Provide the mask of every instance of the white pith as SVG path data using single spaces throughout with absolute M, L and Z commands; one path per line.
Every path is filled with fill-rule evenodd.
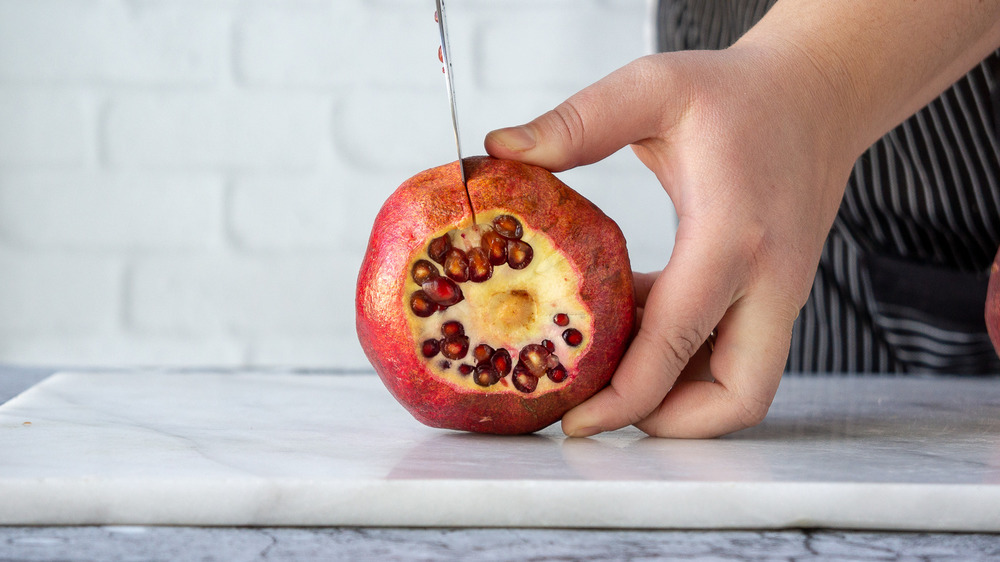
M 492 277 L 482 284 L 468 281 L 459 284 L 464 296 L 464 301 L 424 318 L 417 317 L 409 308 L 410 293 L 420 288 L 409 278 L 402 298 L 419 358 L 421 343 L 429 339 L 442 339 L 441 325 L 451 319 L 461 322 L 469 339 L 469 351 L 464 359 L 448 360 L 441 354 L 426 360 L 429 369 L 438 379 L 456 387 L 477 392 L 508 392 L 525 395 L 514 388 L 509 372 L 499 383 L 486 387 L 478 386 L 471 375 L 459 375 L 458 366 L 464 364 L 475 366 L 473 350 L 479 343 L 485 343 L 496 349 L 505 348 L 510 352 L 513 366 L 517 364 L 519 351 L 529 344 L 539 344 L 546 338 L 556 346 L 554 353 L 568 372 L 564 382 L 556 383 L 543 374 L 531 395 L 539 395 L 568 384 L 575 376 L 577 363 L 590 344 L 592 329 L 591 316 L 579 296 L 582 278 L 547 235 L 532 228 L 523 218 L 508 210 L 494 209 L 484 212 L 477 212 L 478 226 L 435 233 L 435 237 L 448 232 L 454 247 L 467 251 L 480 245 L 481 234 L 489 229 L 493 218 L 502 214 L 513 214 L 524 226 L 523 241 L 532 246 L 534 255 L 528 266 L 520 270 L 514 270 L 505 264 L 494 266 Z M 498 320 L 497 302 L 509 302 L 507 295 L 521 291 L 533 299 L 533 313 L 527 323 L 503 326 Z M 578 330 L 583 334 L 583 343 L 577 347 L 568 346 L 561 335 L 568 327 Z M 566 313 L 570 320 L 568 326 L 559 326 L 553 321 L 557 313 Z M 428 259 L 425 247 L 418 250 L 410 261 L 410 266 L 419 259 Z M 443 361 L 449 361 L 452 365 L 446 369 L 440 366 Z M 443 276 L 443 267 L 435 264 Z

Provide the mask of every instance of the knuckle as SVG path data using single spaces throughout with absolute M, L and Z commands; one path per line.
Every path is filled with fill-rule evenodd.
M 748 428 L 758 425 L 765 419 L 770 407 L 770 401 L 751 395 L 743 395 L 737 398 L 737 404 L 736 414 L 738 423 L 744 428 Z
M 574 148 L 579 148 L 585 145 L 585 131 L 586 125 L 582 113 L 576 105 L 573 100 L 567 100 L 559 105 L 550 112 L 552 119 L 553 125 L 556 129 L 558 134 L 564 138 L 565 142 Z
M 622 391 L 615 385 L 615 381 L 613 378 L 610 388 L 614 395 L 616 401 L 619 406 L 619 411 L 624 413 L 628 425 L 632 425 L 646 418 L 648 413 L 640 410 L 633 400 L 629 398 L 628 394 Z
M 670 372 L 663 374 L 676 377 L 703 343 L 704 339 L 697 330 L 679 325 L 674 325 L 661 331 L 641 330 L 636 338 L 644 341 L 651 349 L 655 350 L 663 357 Z

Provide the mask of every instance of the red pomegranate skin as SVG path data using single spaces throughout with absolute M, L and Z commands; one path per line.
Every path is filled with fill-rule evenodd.
M 623 235 L 616 223 L 595 206 L 543 168 L 487 157 L 466 158 L 465 163 L 469 193 L 475 209 L 505 208 L 519 213 L 531 227 L 546 232 L 577 270 L 582 281 L 581 298 L 592 314 L 594 326 L 591 344 L 569 384 L 539 396 L 459 390 L 430 374 L 415 342 L 403 306 L 411 259 L 426 247 L 433 234 L 444 228 L 464 228 L 473 224 L 456 162 L 423 171 L 402 184 L 386 201 L 376 218 L 358 280 L 356 299 L 356 323 L 360 344 L 390 393 L 417 419 L 428 426 L 484 433 L 519 434 L 534 432 L 559 420 L 563 414 L 607 385 L 623 354 L 632 331 L 635 312 L 631 269 Z
M 996 352 L 1000 355 L 1000 272 L 1000 249 L 997 254 L 991 267 L 985 307 L 985 319 L 988 333 Z

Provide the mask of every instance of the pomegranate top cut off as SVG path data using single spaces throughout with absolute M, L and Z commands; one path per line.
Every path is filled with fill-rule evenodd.
M 418 420 L 431 426 L 488 433 L 518 434 L 543 429 L 608 383 L 628 343 L 635 317 L 631 272 L 624 237 L 615 223 L 592 204 L 543 168 L 486 157 L 464 159 L 468 196 L 455 162 L 427 170 L 408 179 L 387 200 L 376 218 L 358 279 L 356 302 L 358 336 L 364 351 L 387 388 Z

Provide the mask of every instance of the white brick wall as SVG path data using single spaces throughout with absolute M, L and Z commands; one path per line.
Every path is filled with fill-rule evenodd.
M 354 285 L 372 221 L 381 203 L 401 181 L 418 171 L 455 159 L 430 0 L 0 0 L 0 361 L 52 365 L 229 365 L 366 366 L 354 332 Z M 648 0 L 450 0 L 449 11 L 465 151 L 477 155 L 488 130 L 530 119 L 611 70 L 647 52 Z M 662 266 L 672 247 L 674 221 L 669 202 L 652 176 L 626 150 L 599 164 L 563 174 L 565 180 L 605 209 L 625 230 L 637 270 Z

